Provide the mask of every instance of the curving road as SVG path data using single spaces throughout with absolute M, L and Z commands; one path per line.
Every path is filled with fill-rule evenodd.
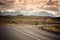
M 9 26 L 4 26 L 0 27 L 0 40 L 59 40 L 60 39 L 60 35 L 59 35 L 45 31 L 40 28 L 39 30 L 38 27 L 39 26 L 34 26 L 28 25 L 30 26 L 15 26 L 17 27 Z

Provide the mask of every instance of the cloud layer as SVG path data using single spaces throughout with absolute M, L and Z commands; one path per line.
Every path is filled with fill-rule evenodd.
M 37 10 L 41 9 L 53 11 L 58 11 L 56 12 L 60 11 L 60 6 L 60 0 L 0 0 L 0 12 L 1 10 L 6 11 L 7 10 L 8 11 L 17 9 L 26 10 Z M 58 13 L 56 14 L 59 15 L 60 15 L 60 12 Z
M 4 7 L 8 8 L 6 7 L 11 8 L 9 7 L 13 8 L 11 7 L 16 8 L 22 8 L 20 9 L 25 8 L 29 7 L 27 8 L 32 7 L 34 8 L 34 7 L 39 9 L 42 8 L 52 7 L 56 7 L 58 5 L 60 8 L 60 0 L 51 0 L 53 1 L 45 0 L 0 0 L 0 8 L 1 6 Z M 29 5 L 31 6 L 26 6 Z

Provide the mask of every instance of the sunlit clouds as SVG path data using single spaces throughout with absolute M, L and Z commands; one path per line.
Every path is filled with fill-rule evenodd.
M 59 13 L 60 9 L 60 0 L 0 0 L 0 11 L 3 12 L 16 12 L 17 10 L 22 13 L 19 14 L 23 13 L 24 13 L 25 16 L 25 14 L 30 15 L 36 13 L 34 12 L 38 13 L 43 10 L 43 11 L 47 12 L 56 16 L 57 14 L 57 16 L 60 15 L 60 11 Z M 16 13 L 18 14 L 20 13 Z

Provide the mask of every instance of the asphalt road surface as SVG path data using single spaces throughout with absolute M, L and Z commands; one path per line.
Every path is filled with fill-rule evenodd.
M 14 26 L 16 27 L 12 26 L 3 26 L 1 27 L 0 28 L 0 40 L 60 40 L 60 35 L 59 35 L 49 32 L 43 30 L 38 28 L 37 26 Z

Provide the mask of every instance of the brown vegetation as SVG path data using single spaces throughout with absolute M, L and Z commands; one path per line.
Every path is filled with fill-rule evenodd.
M 0 16 L 0 25 L 15 24 L 15 25 L 19 24 L 18 25 L 22 24 L 31 25 L 45 25 L 45 27 L 43 27 L 44 29 L 53 31 L 54 32 L 60 32 L 60 18 L 59 20 L 60 17 L 46 17 L 34 16 Z

